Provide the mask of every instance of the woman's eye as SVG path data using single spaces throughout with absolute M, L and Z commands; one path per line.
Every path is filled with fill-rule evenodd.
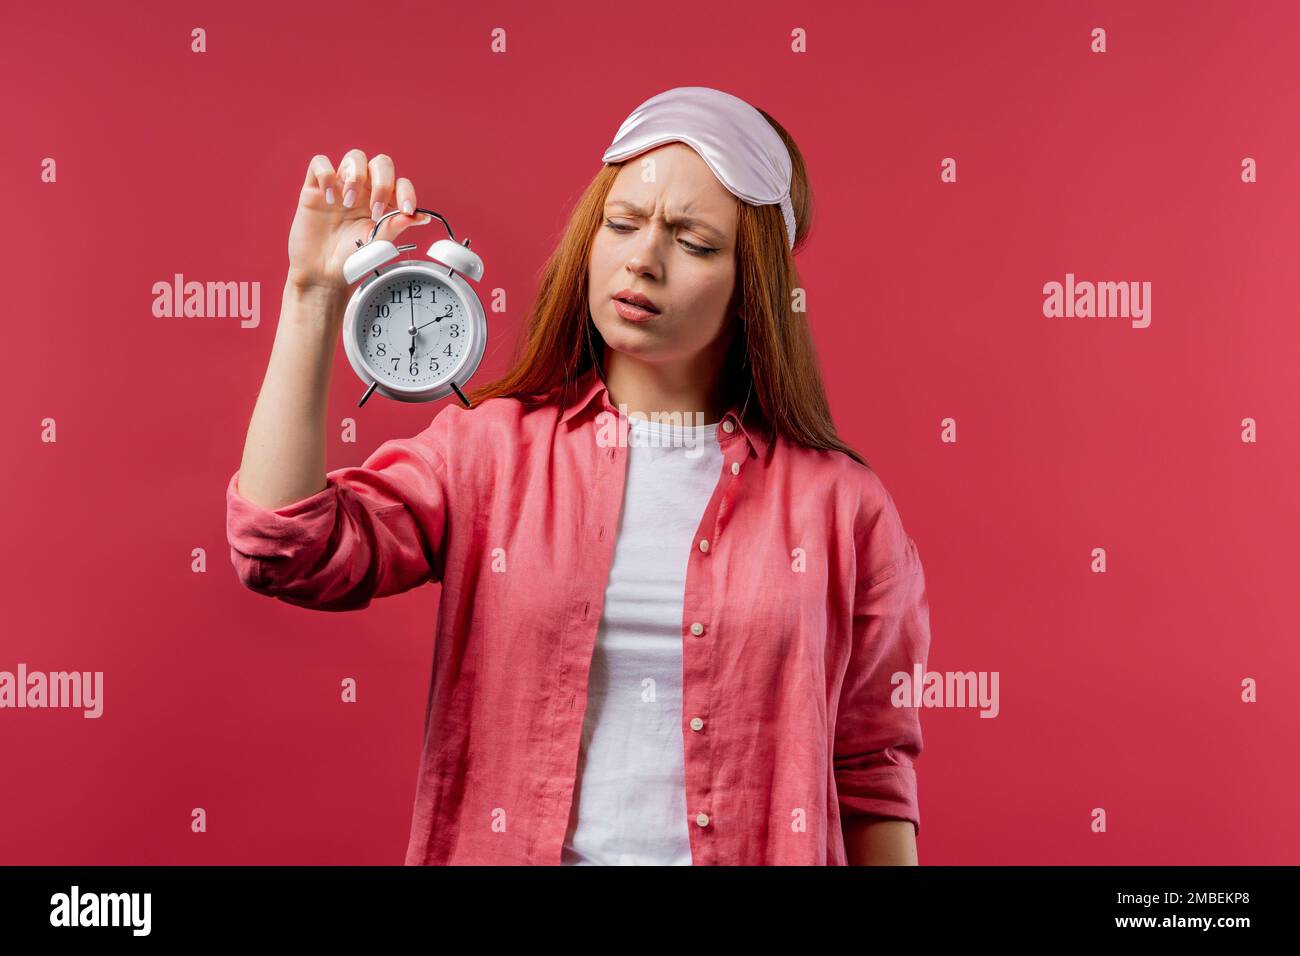
M 693 254 L 700 255 L 707 255 L 717 251 L 716 249 L 706 247 L 702 247 L 691 243 L 681 239 L 683 245 L 687 247 Z
M 681 243 L 691 254 L 699 256 L 707 256 L 717 251 L 716 248 L 703 247 L 689 242 L 685 240 L 679 240 Z M 635 227 L 622 223 L 617 223 L 607 219 L 605 222 L 605 226 L 616 232 L 623 233 L 633 231 Z

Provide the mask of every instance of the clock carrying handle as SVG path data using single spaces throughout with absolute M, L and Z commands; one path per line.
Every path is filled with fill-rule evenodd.
M 448 233 L 449 238 L 453 241 L 456 241 L 454 234 L 449 224 L 443 216 L 431 210 L 422 208 L 415 208 L 414 213 L 425 213 L 442 222 Z M 402 210 L 395 210 L 385 214 L 376 222 L 369 237 L 365 243 L 357 242 L 358 247 L 374 240 L 380 226 L 384 221 L 392 216 L 402 214 Z
M 432 210 L 417 207 L 414 212 L 427 214 L 443 223 L 452 244 L 462 246 L 468 249 L 470 242 L 467 238 L 463 243 L 457 243 L 454 233 L 446 219 L 438 213 Z M 379 228 L 385 220 L 395 215 L 401 214 L 401 210 L 395 210 L 382 216 L 375 224 L 369 236 L 365 241 L 356 240 L 356 245 L 359 249 L 374 241 Z M 477 262 L 477 270 L 472 269 L 467 272 L 463 267 L 460 271 L 468 277 L 477 280 L 481 278 L 482 269 L 481 260 Z M 417 248 L 418 244 L 412 243 L 394 246 L 397 252 L 404 252 Z M 450 275 L 455 275 L 458 270 L 448 263 L 444 263 Z M 431 251 L 439 245 L 448 241 L 440 240 L 431 247 Z M 472 257 L 477 260 L 478 256 Z

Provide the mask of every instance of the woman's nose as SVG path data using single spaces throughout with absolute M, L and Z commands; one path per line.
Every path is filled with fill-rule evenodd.
M 635 256 L 630 258 L 627 265 L 628 270 L 638 275 L 654 276 L 656 272 L 655 268 L 648 264 L 644 259 Z
M 638 274 L 656 274 L 662 267 L 662 253 L 659 245 L 660 237 L 656 228 L 652 227 L 647 229 L 643 229 L 638 236 L 633 248 L 629 250 L 628 269 Z

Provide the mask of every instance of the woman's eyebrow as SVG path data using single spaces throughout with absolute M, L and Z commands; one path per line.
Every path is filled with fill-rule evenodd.
M 666 219 L 670 224 L 677 225 L 703 232 L 710 235 L 717 241 L 721 242 L 725 241 L 725 236 L 717 229 L 703 220 L 693 217 L 683 216 L 675 219 Z M 648 217 L 648 210 L 644 207 L 632 202 L 624 200 L 611 200 L 606 204 L 607 208 L 618 207 L 638 216 Z

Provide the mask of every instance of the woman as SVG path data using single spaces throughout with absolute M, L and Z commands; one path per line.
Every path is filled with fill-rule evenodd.
M 413 182 L 396 176 L 392 159 L 349 151 L 336 171 L 324 155 L 312 159 L 293 225 L 281 318 L 240 467 L 226 488 L 232 562 L 246 587 L 302 607 L 345 611 L 434 580 L 443 585 L 408 864 L 786 864 L 915 863 L 919 816 L 913 763 L 923 747 L 916 708 L 892 706 L 893 675 L 925 666 L 930 630 L 922 564 L 891 497 L 865 461 L 835 436 L 798 293 L 792 250 L 806 232 L 811 201 L 802 159 L 790 136 L 764 112 L 718 90 L 685 86 L 647 100 L 625 120 L 545 270 L 517 365 L 503 378 L 440 410 L 418 436 L 384 442 L 362 465 L 324 472 L 326 394 L 347 291 L 341 263 L 391 204 L 406 211 L 380 227 L 385 239 L 421 222 Z

